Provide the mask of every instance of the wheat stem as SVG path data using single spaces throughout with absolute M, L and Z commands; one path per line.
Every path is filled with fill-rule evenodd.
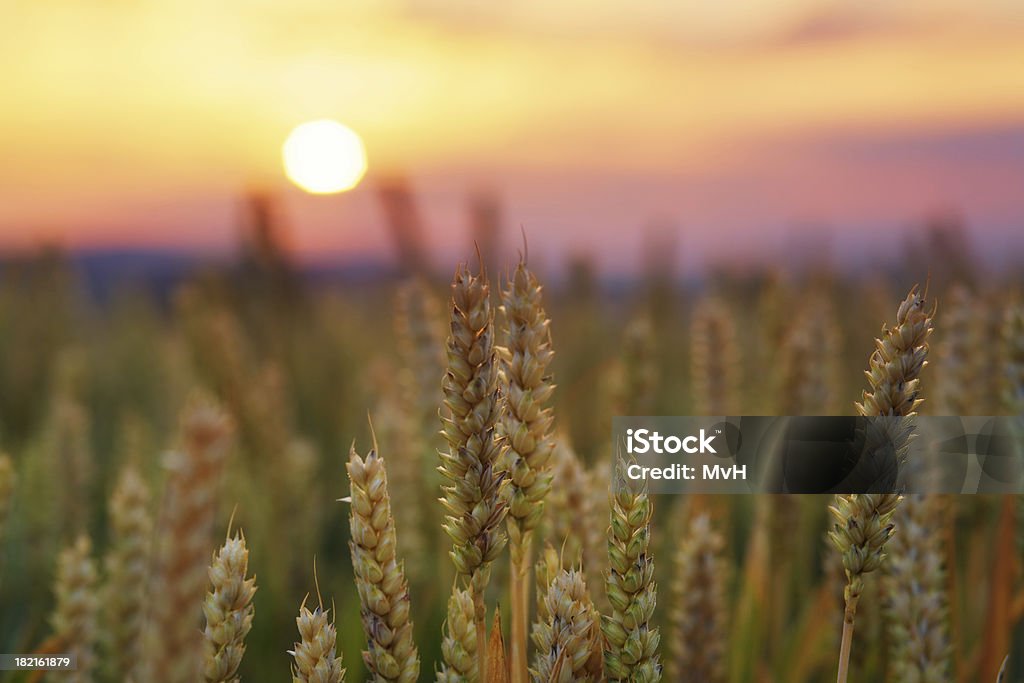
M 855 607 L 852 611 L 850 606 L 847 606 L 844 612 L 843 628 L 842 632 L 837 677 L 837 683 L 846 683 L 848 677 L 848 673 L 854 627 L 854 617 Z

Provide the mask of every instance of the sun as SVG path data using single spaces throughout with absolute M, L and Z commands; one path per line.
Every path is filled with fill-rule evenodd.
M 284 143 L 282 151 L 285 172 L 288 178 L 299 187 L 313 194 L 329 194 L 343 192 L 354 188 L 361 180 L 367 169 L 367 160 L 364 144 L 354 131 L 337 121 L 322 119 L 300 124 L 291 131 Z

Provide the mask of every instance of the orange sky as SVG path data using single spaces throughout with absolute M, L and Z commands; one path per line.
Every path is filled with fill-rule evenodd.
M 653 221 L 681 225 L 694 249 L 715 253 L 741 238 L 767 243 L 791 236 L 794 225 L 860 226 L 869 231 L 909 222 L 937 209 L 959 208 L 985 236 L 1003 239 L 1024 219 L 1024 6 L 1015 0 L 911 0 L 895 3 L 813 0 L 764 0 L 749 4 L 651 1 L 478 3 L 467 0 L 242 1 L 8 0 L 0 6 L 0 59 L 6 65 L 0 121 L 0 248 L 57 239 L 75 247 L 102 244 L 222 246 L 231 243 L 237 196 L 254 183 L 282 190 L 302 252 L 356 253 L 386 249 L 387 241 L 372 192 L 374 179 L 401 170 L 418 188 L 436 245 L 462 248 L 466 194 L 483 186 L 498 191 L 510 225 L 524 224 L 553 249 L 636 253 L 640 230 Z M 320 116 L 340 119 L 363 135 L 371 159 L 368 180 L 350 195 L 323 200 L 286 188 L 280 169 L 280 145 L 292 125 Z

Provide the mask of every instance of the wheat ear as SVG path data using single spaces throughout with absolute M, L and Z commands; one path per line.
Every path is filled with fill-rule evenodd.
M 221 474 L 230 444 L 231 427 L 225 415 L 209 405 L 199 404 L 187 410 L 183 419 L 181 449 L 168 454 L 165 461 L 167 479 L 158 531 L 163 546 L 159 550 L 157 571 L 151 586 L 159 592 L 150 624 L 147 646 L 151 653 L 146 679 L 166 683 L 181 683 L 195 681 L 200 675 L 200 607 L 206 592 L 208 560 L 215 546 L 211 534 L 216 513 Z
M 971 360 L 972 350 L 976 342 L 978 317 L 975 312 L 970 292 L 962 285 L 955 285 L 950 291 L 944 310 L 942 331 L 944 335 L 937 343 L 936 354 L 939 371 L 934 392 L 936 411 L 941 415 L 967 415 L 977 412 L 977 397 L 973 388 L 977 385 L 978 369 Z
M 534 569 L 537 587 L 536 602 L 537 613 L 536 618 L 537 622 L 546 621 L 550 615 L 547 609 L 546 598 L 547 590 L 563 568 L 563 559 L 550 543 L 545 543 Z
M 76 683 L 87 683 L 93 680 L 98 605 L 97 586 L 97 569 L 91 557 L 91 543 L 87 536 L 79 535 L 73 545 L 61 551 L 58 558 L 55 585 L 56 605 L 52 620 L 54 632 L 65 651 L 76 656 L 77 669 L 66 675 L 57 673 L 52 680 L 69 681 Z
M 506 347 L 501 352 L 504 383 L 505 408 L 502 417 L 502 429 L 507 445 L 503 460 L 503 468 L 509 481 L 506 489 L 508 504 L 507 522 L 511 560 L 510 592 L 511 596 L 511 624 L 510 657 L 512 683 L 526 683 L 528 677 L 527 656 L 527 635 L 532 534 L 543 516 L 545 499 L 551 488 L 551 456 L 554 446 L 551 430 L 552 412 L 548 406 L 554 388 L 549 369 L 553 354 L 548 318 L 542 304 L 542 288 L 533 273 L 520 260 L 502 295 L 506 325 Z
M 588 532 L 584 539 L 588 547 L 593 549 L 593 561 L 587 564 L 586 546 L 584 550 L 584 570 L 589 579 L 588 585 L 596 586 L 592 593 L 596 605 L 603 614 L 611 610 L 607 596 L 607 579 L 609 568 L 608 537 L 609 529 L 609 520 L 612 509 L 612 481 L 613 471 L 610 459 L 600 459 L 586 473 L 586 495 L 589 502 L 589 516 L 583 521 Z
M 676 566 L 672 588 L 672 606 L 669 617 L 672 631 L 670 656 L 667 669 L 669 680 L 690 680 L 705 683 L 723 683 L 726 679 L 727 634 L 726 611 L 727 565 L 723 557 L 724 538 L 711 527 L 710 518 L 704 513 L 693 518 L 678 548 L 675 559 Z
M 347 470 L 351 485 L 350 548 L 357 589 L 360 600 L 363 629 L 367 639 L 367 649 L 362 656 L 374 682 L 394 681 L 408 683 L 417 680 L 421 663 L 413 639 L 413 625 L 410 619 L 410 599 L 403 565 L 396 556 L 396 535 L 384 462 L 374 447 L 363 460 L 353 447 L 350 452 Z
M 476 650 L 478 643 L 473 598 L 469 591 L 461 590 L 455 587 L 448 603 L 444 637 L 442 643 L 442 651 L 443 663 L 436 676 L 437 683 L 472 683 L 478 680 L 478 659 Z
M 729 415 L 737 410 L 740 375 L 740 365 L 735 322 L 724 300 L 716 296 L 710 296 L 700 301 L 694 311 L 692 321 L 691 364 L 694 409 L 696 415 Z
M 149 565 L 153 522 L 149 507 L 150 503 L 149 490 L 136 468 L 130 465 L 123 469 L 111 496 L 109 511 L 111 534 L 111 543 L 105 558 L 106 579 L 105 602 L 105 629 L 109 654 L 109 670 L 129 680 L 140 680 L 139 667 L 142 659 L 146 584 L 150 569 Z
M 782 339 L 781 345 L 779 401 L 782 415 L 834 415 L 838 413 L 839 367 L 837 361 L 841 356 L 839 329 L 834 317 L 831 304 L 824 296 L 817 296 L 804 307 L 796 321 Z M 787 501 L 788 497 L 780 496 L 778 500 Z
M 1003 412 L 1009 415 L 1024 415 L 1024 306 L 1018 297 L 1013 297 L 1005 308 L 1000 332 L 1001 340 L 1001 375 L 1000 399 Z
M 428 550 L 424 524 L 423 493 L 423 455 L 434 450 L 438 383 L 445 366 L 443 328 L 443 311 L 427 282 L 418 276 L 399 286 L 396 297 L 395 328 L 400 365 L 395 378 L 383 394 L 374 418 L 382 435 L 390 434 L 394 438 L 382 440 L 389 445 L 390 481 L 394 498 L 403 502 L 393 510 L 400 539 L 399 548 L 414 584 L 432 557 Z
M 416 423 L 422 427 L 436 411 L 436 404 L 433 398 L 436 394 L 438 381 L 445 364 L 442 329 L 443 315 L 440 304 L 424 280 L 416 278 L 401 286 L 397 291 L 395 327 L 400 357 L 403 368 L 409 375 L 407 384 L 412 390 Z
M 252 626 L 254 611 L 252 600 L 256 590 L 255 578 L 246 576 L 248 571 L 248 551 L 243 533 L 239 530 L 233 537 L 229 537 L 213 557 L 209 572 L 211 588 L 202 606 L 206 622 L 204 633 L 204 674 L 206 681 L 213 683 L 238 683 L 237 672 L 245 652 L 245 638 Z
M 45 433 L 52 453 L 50 457 L 56 469 L 62 472 L 63 487 L 55 506 L 59 513 L 57 523 L 62 527 L 61 536 L 65 538 L 73 537 L 84 530 L 84 523 L 87 516 L 82 512 L 89 508 L 89 493 L 94 482 L 95 465 L 90 447 L 90 420 L 88 412 L 74 394 L 71 387 L 58 386 L 52 401 L 51 413 Z M 57 374 L 63 374 L 69 371 L 61 369 Z M 62 385 L 69 381 L 65 379 L 57 384 Z
M 293 657 L 292 673 L 293 683 L 342 683 L 345 679 L 345 670 L 342 665 L 342 656 L 336 656 L 336 628 L 328 616 L 328 612 L 318 605 L 314 610 L 310 611 L 303 601 L 296 619 L 300 640 L 287 653 Z
M 591 494 L 591 477 L 565 436 L 560 436 L 556 441 L 553 457 L 553 487 L 549 496 L 547 517 L 549 525 L 548 536 L 558 546 L 566 568 L 581 564 L 590 587 L 602 582 L 601 557 L 604 553 L 604 532 L 606 513 L 598 524 L 593 509 L 595 495 Z M 607 505 L 607 487 L 603 486 L 601 500 Z
M 621 360 L 617 368 L 617 374 L 613 379 L 615 383 L 614 409 L 621 415 L 646 415 L 653 412 L 658 381 L 658 368 L 655 356 L 655 335 L 653 325 L 649 317 L 643 316 L 630 320 L 623 333 Z
M 906 496 L 896 514 L 900 532 L 890 541 L 883 579 L 888 627 L 890 657 L 889 661 L 890 671 L 895 680 L 933 682 L 950 680 L 951 651 L 947 620 L 948 616 L 947 583 L 942 535 L 937 532 L 935 522 L 941 515 L 937 499 L 918 495 Z
M 658 653 L 659 630 L 650 623 L 657 601 L 653 556 L 649 555 L 650 524 L 653 508 L 647 492 L 634 488 L 619 469 L 615 472 L 619 480 L 612 496 L 608 543 L 609 569 L 606 580 L 606 591 L 612 614 L 604 616 L 605 655 L 604 660 L 607 678 L 613 681 L 628 681 L 638 683 L 653 683 L 660 680 L 662 671 Z
M 432 560 L 424 533 L 424 507 L 421 502 L 424 489 L 423 456 L 427 446 L 422 432 L 423 423 L 413 412 L 410 397 L 414 394 L 409 382 L 409 373 L 402 369 L 397 382 L 383 386 L 374 414 L 374 429 L 384 443 L 389 444 L 389 491 L 392 498 L 402 503 L 392 509 L 399 538 L 398 553 L 403 557 L 405 566 L 410 576 L 421 578 L 428 560 Z
M 531 677 L 537 683 L 581 681 L 585 682 L 602 680 L 602 636 L 599 615 L 590 599 L 582 572 L 576 569 L 566 570 L 558 569 L 544 592 L 544 608 L 541 617 L 534 625 L 532 636 L 536 649 Z
M 883 326 L 881 337 L 875 340 L 876 348 L 869 360 L 869 368 L 865 373 L 870 386 L 863 394 L 862 401 L 856 404 L 858 414 L 866 416 L 913 416 L 923 401 L 920 397 L 920 374 L 927 365 L 928 339 L 932 333 L 935 308 L 926 311 L 926 300 L 915 286 L 899 306 L 894 327 Z
M 463 265 L 457 269 L 452 285 L 451 330 L 447 345 L 448 368 L 443 379 L 444 404 L 448 415 L 442 415 L 443 434 L 450 448 L 441 452 L 439 471 L 446 480 L 441 501 L 446 511 L 445 530 L 453 542 L 451 556 L 460 577 L 469 587 L 473 598 L 480 677 L 486 680 L 486 610 L 484 592 L 489 580 L 490 566 L 507 542 L 502 529 L 507 510 L 504 493 L 505 477 L 498 471 L 505 443 L 496 433 L 501 407 L 498 388 L 499 370 L 494 341 L 494 326 L 489 285 L 484 272 L 475 277 Z

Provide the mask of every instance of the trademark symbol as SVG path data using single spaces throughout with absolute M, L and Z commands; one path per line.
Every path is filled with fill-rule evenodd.
M 716 429 L 716 434 L 720 434 L 719 435 L 723 433 L 721 429 Z

